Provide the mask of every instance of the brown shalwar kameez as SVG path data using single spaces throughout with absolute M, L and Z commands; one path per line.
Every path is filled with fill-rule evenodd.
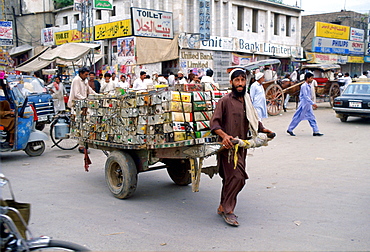
M 234 169 L 234 163 L 233 154 L 229 156 L 229 150 L 224 150 L 218 154 L 218 160 L 219 172 L 222 179 L 221 204 L 225 213 L 229 213 L 233 212 L 236 205 L 238 192 L 239 193 L 245 185 L 245 181 L 248 177 L 245 168 L 247 150 L 239 147 L 238 156 L 238 160 L 236 169 Z M 218 103 L 210 123 L 212 131 L 219 129 L 223 130 L 227 134 L 233 137 L 238 137 L 241 139 L 247 139 L 249 128 L 249 121 L 247 120 L 245 102 L 240 100 L 232 92 L 222 98 Z M 259 122 L 259 131 L 263 130 L 263 125 Z

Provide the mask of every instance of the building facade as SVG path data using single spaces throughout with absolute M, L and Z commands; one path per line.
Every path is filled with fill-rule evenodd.
M 302 46 L 306 52 L 306 56 L 311 63 L 336 63 L 341 65 L 342 72 L 349 72 L 352 77 L 356 74 L 359 76 L 365 71 L 370 70 L 370 60 L 368 56 L 366 56 L 368 44 L 368 36 L 367 36 L 369 20 L 367 15 L 350 11 L 340 11 L 342 12 L 337 12 L 313 15 L 302 16 Z M 336 34 L 330 33 L 327 28 L 326 34 L 330 34 L 329 36 L 323 35 L 317 36 L 316 32 L 322 28 L 315 26 L 319 21 L 325 26 L 332 25 L 331 29 L 340 31 L 342 29 L 347 29 L 348 37 L 338 33 Z
M 9 53 L 17 65 L 25 61 L 40 50 L 39 46 L 41 46 L 40 33 L 43 28 L 54 26 L 55 19 L 54 16 L 54 1 L 50 0 L 40 0 L 36 1 L 32 0 L 2 0 L 1 4 L 3 4 L 0 20 L 12 21 L 13 39 L 12 45 L 8 46 L 3 46 Z

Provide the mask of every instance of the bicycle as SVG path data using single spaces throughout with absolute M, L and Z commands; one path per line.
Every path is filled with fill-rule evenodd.
M 0 224 L 1 228 L 0 237 L 1 251 L 11 252 L 26 251 L 91 251 L 83 246 L 73 243 L 65 241 L 55 240 L 47 236 L 36 237 L 35 239 L 27 224 L 29 216 L 30 204 L 26 203 L 20 203 L 16 202 L 10 182 L 6 177 L 0 174 L 0 187 L 3 187 L 8 184 L 12 198 L 11 200 L 3 200 L 1 197 L 0 216 Z M 31 238 L 27 240 L 27 234 Z
M 51 139 L 54 144 L 50 147 L 52 148 L 55 146 L 63 150 L 72 150 L 79 146 L 78 141 L 69 137 L 71 122 L 71 112 L 69 111 L 62 111 L 55 115 L 50 125 L 50 135 Z

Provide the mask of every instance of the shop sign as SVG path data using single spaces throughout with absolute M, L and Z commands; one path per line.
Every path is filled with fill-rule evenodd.
M 4 50 L 1 47 L 0 49 L 0 66 L 7 67 L 13 66 L 14 62 L 8 52 Z
M 349 63 L 364 63 L 364 59 L 363 57 L 353 56 L 349 56 L 348 59 L 347 63 L 348 62 Z
M 41 30 L 41 44 L 45 46 L 55 45 L 54 44 L 54 33 L 53 28 L 45 28 Z
M 133 35 L 138 36 L 151 37 L 162 38 L 166 38 L 173 39 L 173 21 L 172 12 L 167 12 L 154 10 L 135 8 L 137 7 L 131 7 L 131 13 L 133 28 Z
M 350 26 L 345 26 L 328 23 L 320 22 L 315 22 L 315 37 L 320 37 L 331 38 L 347 40 L 349 39 L 350 30 Z
M 95 40 L 99 40 L 113 38 L 123 37 L 132 35 L 131 23 L 131 19 L 127 19 L 125 20 L 124 20 L 108 23 L 97 25 L 94 26 L 95 30 L 94 34 L 95 36 Z
M 347 61 L 347 56 L 343 56 L 331 54 L 327 54 L 313 53 L 306 52 L 308 63 L 312 63 L 331 64 L 345 64 Z
M 12 46 L 13 44 L 13 36 L 12 21 L 0 21 L 0 46 Z
M 189 50 L 181 50 L 180 53 L 180 69 L 186 74 L 188 69 L 202 69 L 204 70 L 209 68 L 213 69 L 213 58 L 214 60 L 213 52 L 211 51 Z
M 200 49 L 208 50 L 223 51 L 235 51 L 235 41 L 234 39 L 229 37 L 225 37 L 211 36 L 209 39 L 200 41 Z
M 109 10 L 113 10 L 113 0 L 93 0 L 93 7 L 94 9 Z
M 370 63 L 370 56 L 365 56 L 364 58 L 364 62 Z
M 364 53 L 364 48 L 365 46 L 363 42 L 351 41 L 347 40 L 333 39 L 319 37 L 315 37 L 313 38 L 312 47 L 312 51 L 317 52 L 323 53 L 344 54 L 363 55 Z
M 83 33 L 77 30 L 69 30 L 67 31 L 57 32 L 53 33 L 55 34 L 54 41 L 55 39 L 55 45 L 59 45 L 67 43 L 76 43 L 84 41 L 90 41 L 89 38 L 87 38 L 83 39 L 82 34 Z M 90 29 L 90 35 L 92 30 L 93 29 Z
M 274 56 L 285 57 L 292 57 L 290 56 L 297 57 L 297 58 L 302 57 L 303 53 L 302 47 L 294 47 L 269 43 L 252 41 L 243 39 L 238 39 L 238 42 L 236 46 L 236 51 L 254 54 L 262 54 Z
M 351 27 L 350 38 L 350 40 L 354 41 L 358 41 L 363 42 L 365 38 L 365 31 L 363 29 L 359 29 Z

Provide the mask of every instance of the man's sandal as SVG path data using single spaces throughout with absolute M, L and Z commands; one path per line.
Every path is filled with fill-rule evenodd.
M 229 214 L 223 213 L 221 215 L 226 223 L 232 226 L 237 227 L 239 226 L 239 224 L 237 220 L 237 216 L 233 213 L 227 213 Z

